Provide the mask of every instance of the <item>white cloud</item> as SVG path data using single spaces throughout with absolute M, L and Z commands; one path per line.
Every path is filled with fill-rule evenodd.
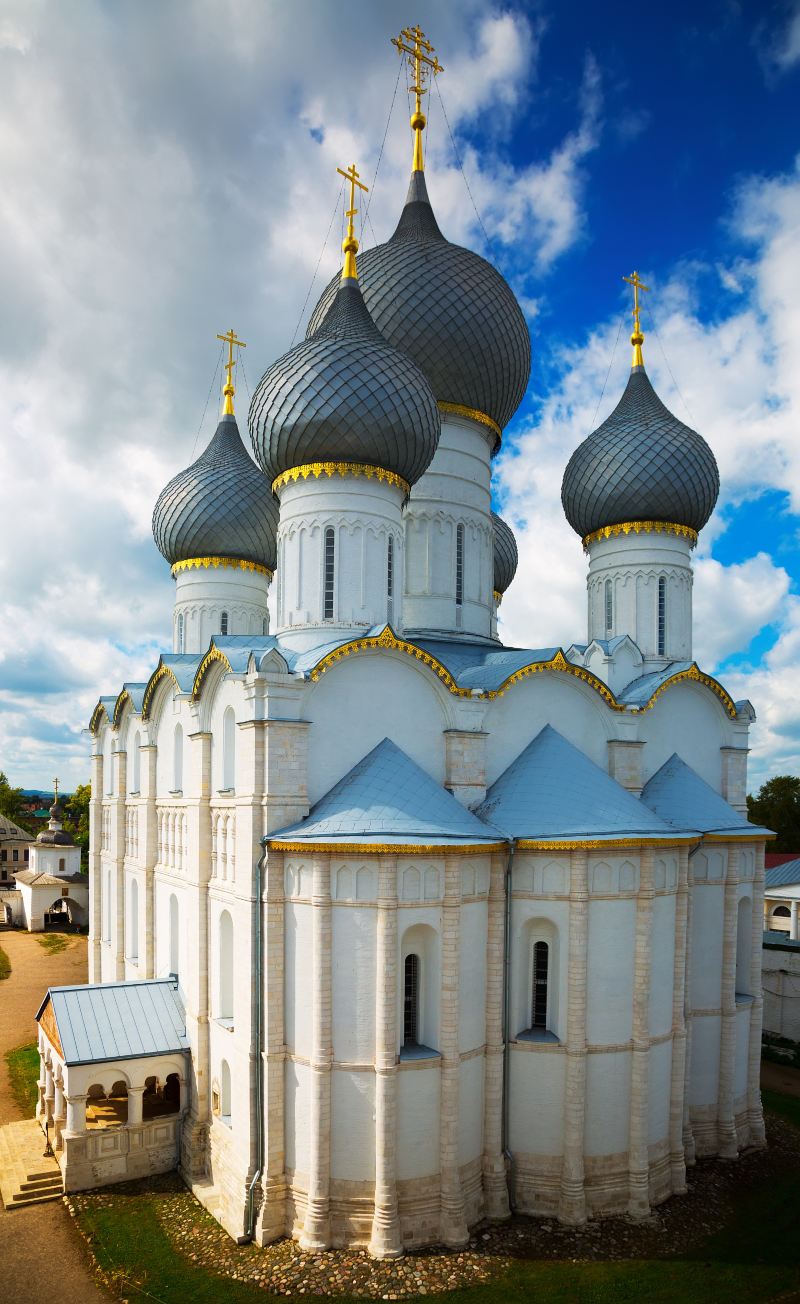
M 800 62 L 800 4 L 795 0 L 790 0 L 785 19 L 777 29 L 767 33 L 764 23 L 759 26 L 756 39 L 759 46 L 762 60 L 768 74 L 779 75 L 790 70 Z

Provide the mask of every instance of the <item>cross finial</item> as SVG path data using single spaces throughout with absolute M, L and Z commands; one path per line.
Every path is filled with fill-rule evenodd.
M 631 343 L 633 348 L 632 367 L 643 366 L 642 344 L 644 339 L 640 326 L 639 290 L 650 292 L 648 287 L 640 280 L 638 272 L 634 271 L 630 276 L 623 276 L 623 280 L 633 286 L 634 298 L 633 314 L 634 330 L 631 336 Z
M 359 246 L 355 235 L 353 219 L 358 210 L 355 203 L 355 191 L 357 186 L 363 192 L 368 192 L 368 187 L 361 182 L 354 162 L 347 171 L 337 167 L 337 172 L 350 182 L 350 196 L 349 207 L 346 211 L 348 222 L 347 232 L 342 247 L 345 257 L 342 273 L 342 279 L 357 279 L 357 272 L 355 256 Z
M 59 781 L 57 777 L 53 779 L 54 785 L 54 804 L 58 804 L 59 785 Z
M 396 47 L 401 57 L 406 54 L 413 73 L 413 83 L 409 89 L 415 94 L 415 111 L 410 118 L 410 124 L 414 133 L 414 147 L 413 170 L 422 172 L 424 168 L 422 148 L 422 131 L 426 124 L 426 119 L 421 110 L 421 99 L 428 89 L 424 83 L 431 72 L 435 76 L 445 69 L 439 63 L 435 55 L 433 46 L 426 38 L 420 27 L 415 27 L 402 29 L 399 38 L 391 38 L 391 43 Z
M 233 401 L 235 390 L 232 377 L 232 370 L 236 364 L 233 354 L 233 347 L 247 347 L 245 343 L 239 339 L 232 328 L 225 334 L 218 334 L 217 338 L 228 344 L 228 361 L 224 364 L 227 375 L 226 381 L 223 391 L 225 400 L 223 408 L 223 415 L 234 415 Z

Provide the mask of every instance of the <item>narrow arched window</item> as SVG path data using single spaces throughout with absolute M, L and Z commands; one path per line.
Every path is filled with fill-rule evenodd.
M 220 626 L 220 631 L 221 635 L 226 636 L 228 633 L 228 612 L 222 612 Z
M 218 1018 L 228 1020 L 233 1019 L 233 975 L 234 953 L 233 923 L 230 913 L 226 910 L 221 913 L 219 924 L 219 971 Z
M 132 878 L 130 886 L 130 903 L 128 925 L 128 958 L 134 963 L 138 961 L 138 881 Z
M 660 576 L 658 582 L 658 617 L 657 636 L 658 656 L 665 656 L 666 634 L 666 577 Z
M 738 902 L 737 915 L 737 934 L 735 988 L 737 996 L 753 995 L 752 982 L 752 901 L 748 898 L 743 898 Z M 761 954 L 761 942 L 759 929 L 758 953 Z
M 394 579 L 394 538 L 390 534 L 387 544 L 387 614 L 390 624 L 392 619 L 393 613 Z
M 182 612 L 178 617 L 178 645 L 177 650 L 181 655 L 184 651 L 184 616 Z
M 179 909 L 177 897 L 172 893 L 169 902 L 169 971 L 173 974 L 179 974 L 180 951 L 179 930 Z
M 65 871 L 66 865 L 65 858 L 59 858 L 58 868 L 61 872 Z
M 264 617 L 262 624 L 262 634 L 264 637 L 268 637 L 268 619 Z
M 419 955 L 411 953 L 405 957 L 404 968 L 403 1045 L 408 1046 L 418 1045 L 419 1023 Z
M 606 578 L 605 585 L 605 626 L 607 634 L 611 632 L 613 625 L 613 594 L 612 581 Z
M 464 556 L 464 524 L 457 524 L 456 537 L 456 562 L 455 593 L 456 605 L 461 607 L 463 600 Z
M 233 790 L 235 786 L 235 746 L 236 740 L 235 713 L 232 707 L 228 707 L 225 711 L 223 718 L 223 734 L 222 743 L 223 763 L 222 786 L 223 790 Z
M 176 724 L 174 734 L 173 765 L 173 792 L 181 792 L 183 785 L 183 732 L 181 724 Z
M 324 536 L 324 576 L 323 619 L 333 619 L 334 613 L 335 550 L 335 536 L 333 528 L 326 528 Z
M 549 958 L 549 947 L 547 943 L 541 940 L 534 943 L 533 956 L 531 1028 L 546 1028 L 547 1024 L 548 982 Z
M 230 1126 L 231 1122 L 231 1075 L 229 1066 L 226 1060 L 222 1060 L 220 1068 L 220 1111 L 221 1119 L 226 1125 Z

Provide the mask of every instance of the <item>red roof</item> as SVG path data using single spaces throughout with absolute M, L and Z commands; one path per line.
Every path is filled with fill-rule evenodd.
M 765 855 L 765 868 L 769 869 L 796 859 L 800 859 L 800 851 L 789 853 L 771 853 L 767 852 Z

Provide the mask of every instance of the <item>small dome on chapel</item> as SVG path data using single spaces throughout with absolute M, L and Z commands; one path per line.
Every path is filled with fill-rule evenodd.
M 518 563 L 518 551 L 515 536 L 509 525 L 497 514 L 492 511 L 492 517 L 494 557 L 493 588 L 495 592 L 503 594 L 511 584 L 515 575 Z

